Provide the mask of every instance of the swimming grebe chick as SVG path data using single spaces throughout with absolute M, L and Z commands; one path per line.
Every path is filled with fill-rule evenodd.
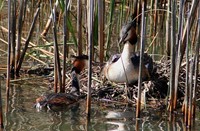
M 139 71 L 139 57 L 140 59 L 139 53 L 135 53 L 134 50 L 134 46 L 137 42 L 137 36 L 135 28 L 133 22 L 131 22 L 124 26 L 123 26 L 120 32 L 120 37 L 119 44 L 123 43 L 124 45 L 123 51 L 122 51 L 121 55 L 119 54 L 113 55 L 109 60 L 105 66 L 103 70 L 103 72 L 106 78 L 111 81 L 114 82 L 118 83 L 122 83 L 127 82 L 125 83 L 131 84 L 135 83 L 138 79 Z M 143 70 L 142 71 L 142 76 L 143 80 L 148 79 L 150 76 L 151 72 L 153 68 L 153 63 L 152 59 L 149 55 L 145 53 L 144 56 L 144 63 L 142 66 Z
M 69 93 L 52 93 L 43 95 L 36 99 L 36 102 L 35 107 L 40 110 L 41 109 L 44 107 L 51 109 L 52 106 L 67 106 L 76 102 L 81 98 L 84 96 L 80 96 L 80 87 L 79 80 L 78 76 L 83 69 L 84 69 L 87 62 L 87 58 L 85 57 L 77 58 L 75 59 L 76 63 L 73 67 L 71 71 L 72 84 L 71 85 L 71 92 Z M 84 61 L 85 63 L 81 62 Z M 80 65 L 83 64 L 84 66 Z

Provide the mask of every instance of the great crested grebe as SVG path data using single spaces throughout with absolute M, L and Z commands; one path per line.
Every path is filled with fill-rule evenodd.
M 134 50 L 134 46 L 137 42 L 137 36 L 136 31 L 134 26 L 134 22 L 131 22 L 122 27 L 122 28 L 120 32 L 120 37 L 119 44 L 123 43 L 124 45 L 123 50 L 121 54 L 116 54 L 112 56 L 106 64 L 103 70 L 103 72 L 106 78 L 110 81 L 118 83 L 122 83 L 126 82 L 128 84 L 133 84 L 138 80 L 139 70 L 139 60 L 140 58 L 139 53 L 135 53 Z M 143 69 L 142 72 L 142 79 L 144 80 L 149 79 L 150 76 L 153 69 L 153 63 L 152 59 L 149 55 L 145 53 L 144 56 L 144 64 L 142 65 Z
M 80 96 L 80 89 L 79 80 L 78 76 L 83 69 L 87 66 L 87 62 L 88 58 L 86 55 L 81 55 L 83 56 L 71 56 L 75 59 L 73 63 L 73 67 L 71 71 L 71 79 L 72 77 L 71 89 L 70 93 L 52 93 L 43 95 L 36 99 L 36 102 L 35 107 L 38 109 L 42 109 L 40 108 L 46 107 L 50 109 L 51 109 L 52 106 L 67 106 L 76 102 L 81 98 L 84 96 Z

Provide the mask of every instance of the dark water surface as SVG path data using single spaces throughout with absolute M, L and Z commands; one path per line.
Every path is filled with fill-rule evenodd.
M 48 90 L 47 86 L 41 78 L 39 79 L 31 78 L 30 80 L 20 81 L 16 83 L 11 85 L 10 96 L 8 106 L 8 111 L 9 112 L 5 113 L 6 102 L 5 91 L 5 81 L 2 81 L 2 90 L 4 118 L 4 122 L 5 130 L 11 130 L 28 131 L 26 130 L 35 131 L 65 131 L 72 130 L 77 131 L 81 130 L 104 131 L 125 131 L 130 130 L 128 131 L 136 130 L 136 125 L 138 121 L 138 130 L 150 131 L 150 130 L 154 131 L 156 130 L 167 131 L 172 130 L 177 131 L 184 130 L 185 126 L 183 124 L 182 116 L 177 114 L 175 117 L 174 122 L 169 122 L 165 112 L 165 110 L 159 111 L 152 109 L 147 109 L 147 111 L 143 111 L 142 116 L 140 120 L 136 121 L 135 116 L 135 109 L 132 107 L 121 107 L 113 105 L 109 105 L 105 103 L 97 102 L 92 102 L 91 122 L 88 124 L 86 117 L 85 111 L 86 101 L 82 100 L 78 103 L 72 106 L 62 110 L 58 111 L 53 111 L 44 109 L 40 111 L 36 110 L 33 106 L 36 98 Z M 192 130 L 200 131 L 200 115 L 198 110 L 197 112 L 195 126 Z

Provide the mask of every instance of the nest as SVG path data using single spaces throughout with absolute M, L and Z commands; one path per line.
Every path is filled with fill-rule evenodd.
M 93 70 L 92 79 L 92 96 L 94 100 L 107 102 L 111 102 L 121 104 L 125 104 L 130 103 L 133 105 L 136 103 L 138 87 L 136 82 L 134 85 L 128 86 L 124 83 L 118 84 L 107 81 L 105 81 L 105 79 L 101 73 L 103 66 L 97 63 L 93 63 L 93 67 L 92 72 Z M 167 98 L 169 90 L 168 91 L 169 86 L 170 74 L 170 61 L 162 61 L 158 62 L 154 62 L 154 71 L 152 75 L 151 80 L 142 82 L 142 98 L 145 103 L 150 106 L 162 106 L 167 104 Z M 180 69 L 178 88 L 177 94 L 178 98 L 178 104 L 181 105 L 184 98 L 185 84 L 186 69 L 186 65 L 184 64 L 183 64 Z M 84 85 L 87 85 L 87 75 L 88 73 L 86 69 L 85 71 L 81 73 L 80 78 L 80 82 L 82 87 L 81 91 L 84 93 L 87 93 L 87 87 Z M 197 87 L 200 87 L 200 75 L 198 75 L 197 82 Z M 197 90 L 196 95 L 198 99 L 200 96 L 200 90 Z
M 106 80 L 105 79 L 102 73 L 103 66 L 99 63 L 93 63 L 92 70 L 92 86 L 91 84 L 92 92 L 92 99 L 96 101 L 111 102 L 113 103 L 122 105 L 123 104 L 128 104 L 133 105 L 136 103 L 138 88 L 137 83 L 133 85 L 129 86 L 128 86 L 124 83 L 117 84 L 115 83 L 110 82 Z M 170 61 L 161 61 L 159 62 L 155 62 L 154 65 L 154 70 L 152 76 L 151 75 L 151 80 L 142 82 L 142 101 L 147 105 L 155 107 L 155 105 L 158 107 L 162 107 L 167 104 L 167 100 L 169 84 L 170 76 Z M 179 78 L 178 89 L 177 94 L 178 92 L 178 103 L 180 106 L 184 98 L 186 69 L 186 64 L 183 64 L 180 69 Z M 87 94 L 88 70 L 87 72 L 87 69 L 82 72 L 81 73 L 79 78 L 80 80 L 81 91 L 79 91 L 83 94 Z M 70 75 L 71 71 L 69 66 L 66 75 L 67 75 L 66 84 L 66 92 L 70 92 L 70 88 L 71 82 Z M 196 94 L 197 98 L 200 98 L 200 89 L 197 88 Z M 200 75 L 198 75 L 197 82 L 197 87 L 200 87 Z M 50 84 L 51 82 L 52 84 L 52 78 L 51 80 Z M 52 85 L 51 83 L 52 87 L 53 89 L 53 83 Z

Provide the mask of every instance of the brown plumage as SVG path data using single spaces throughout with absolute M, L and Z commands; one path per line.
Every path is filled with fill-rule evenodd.
M 69 93 L 52 93 L 43 95 L 36 99 L 36 102 L 35 107 L 38 109 L 42 109 L 40 108 L 46 107 L 50 109 L 51 109 L 52 106 L 67 106 L 76 102 L 81 98 L 84 96 L 79 96 L 80 92 L 80 87 L 79 83 L 78 74 L 85 68 L 87 61 L 88 58 L 86 56 L 82 57 L 78 56 L 80 57 L 76 57 L 73 63 L 74 66 L 73 67 L 71 73 L 72 82 L 71 87 L 71 92 Z
M 73 54 L 71 57 L 76 59 L 73 61 L 73 67 L 77 69 L 76 70 L 78 74 L 86 67 L 87 67 L 87 63 L 88 57 L 87 55 L 75 56 Z

